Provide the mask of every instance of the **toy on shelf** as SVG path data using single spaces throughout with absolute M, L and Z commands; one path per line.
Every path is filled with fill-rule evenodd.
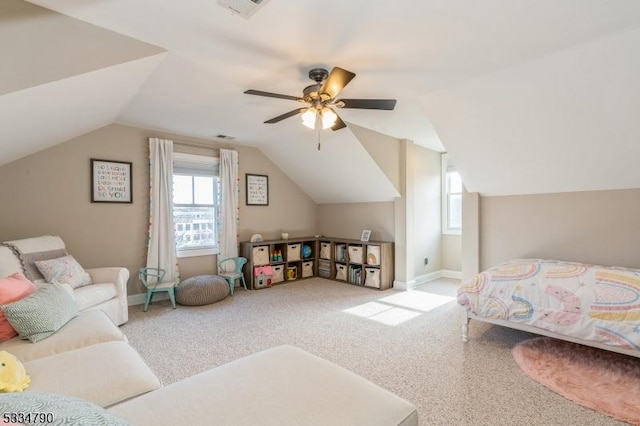
M 283 261 L 282 249 L 274 249 L 272 252 L 271 257 L 271 261 L 274 262 Z

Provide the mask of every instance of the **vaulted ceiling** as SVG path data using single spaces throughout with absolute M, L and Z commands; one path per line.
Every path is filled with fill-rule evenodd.
M 221 134 L 235 137 L 233 142 L 258 147 L 317 202 L 389 201 L 399 193 L 362 144 L 362 127 L 398 139 L 408 139 L 426 148 L 449 152 L 470 191 L 497 195 L 640 187 L 640 168 L 634 165 L 640 150 L 640 92 L 640 3 L 636 0 L 399 0 L 391 2 L 364 0 L 270 0 L 248 20 L 230 12 L 211 0 L 3 0 L 0 4 L 0 139 L 0 165 L 108 124 L 120 123 L 211 139 Z M 254 89 L 298 96 L 309 83 L 308 70 L 314 67 L 343 67 L 358 74 L 340 95 L 350 98 L 397 98 L 395 111 L 339 110 L 348 128 L 322 134 L 322 151 L 317 151 L 313 132 L 301 125 L 299 116 L 269 125 L 262 122 L 299 106 L 293 101 L 244 95 L 244 89 Z

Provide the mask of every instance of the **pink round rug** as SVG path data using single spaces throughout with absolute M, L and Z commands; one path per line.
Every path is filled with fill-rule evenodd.
M 547 337 L 539 337 L 519 343 L 511 351 L 517 363 L 527 376 L 565 397 L 584 406 L 618 419 L 636 425 L 640 425 L 640 359 L 612 352 Z

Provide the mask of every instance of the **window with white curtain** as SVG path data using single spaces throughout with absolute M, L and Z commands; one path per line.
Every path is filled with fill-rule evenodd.
M 449 160 L 448 154 L 442 154 L 442 233 L 447 234 L 460 235 L 462 230 L 462 182 L 460 176 L 453 165 Z
M 216 227 L 219 203 L 219 159 L 212 157 L 179 153 L 174 153 L 173 188 L 173 211 L 177 253 L 178 257 L 189 257 L 214 254 L 218 254 Z

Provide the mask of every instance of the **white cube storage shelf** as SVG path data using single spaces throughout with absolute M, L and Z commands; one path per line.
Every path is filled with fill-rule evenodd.
M 393 242 L 383 241 L 365 241 L 325 237 L 306 237 L 280 240 L 241 243 L 241 255 L 248 258 L 248 262 L 243 270 L 246 279 L 251 288 L 255 288 L 256 278 L 253 272 L 255 267 L 270 266 L 273 271 L 272 284 L 287 283 L 294 285 L 294 281 L 310 278 L 315 276 L 369 288 L 384 290 L 392 287 L 394 276 L 394 265 Z

